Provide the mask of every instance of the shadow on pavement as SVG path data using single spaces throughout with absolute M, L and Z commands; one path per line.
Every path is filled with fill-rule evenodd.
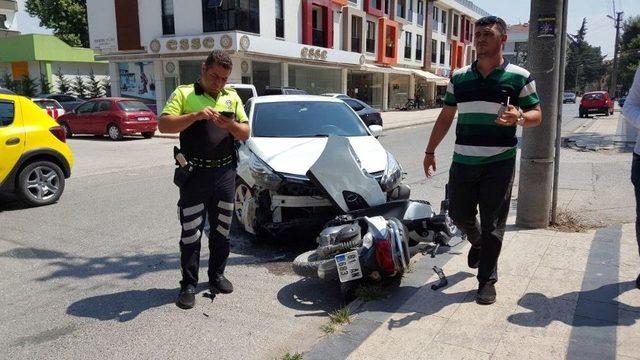
M 525 327 L 546 327 L 554 321 L 561 321 L 568 325 L 576 327 L 599 327 L 615 325 L 624 326 L 633 326 L 640 318 L 640 307 L 631 306 L 621 303 L 615 299 L 625 292 L 636 290 L 635 281 L 629 281 L 604 285 L 592 290 L 571 292 L 552 298 L 540 293 L 526 293 L 517 304 L 531 311 L 510 315 L 507 320 L 514 324 Z M 575 311 L 575 316 L 560 310 L 561 305 L 569 303 L 568 299 L 574 299 L 578 299 Z M 628 311 L 628 316 L 620 318 L 618 313 L 619 309 Z
M 144 290 L 133 290 L 110 294 L 95 296 L 80 300 L 70 305 L 67 309 L 67 314 L 80 317 L 92 318 L 103 321 L 115 320 L 119 322 L 126 322 L 132 320 L 144 311 L 166 305 L 174 302 L 179 289 L 154 289 Z
M 316 313 L 295 315 L 298 317 L 307 316 L 326 316 L 326 313 L 331 312 L 339 308 L 342 304 L 342 297 L 339 285 L 335 282 L 331 281 L 327 282 L 317 279 L 302 278 L 298 281 L 287 285 L 280 289 L 277 294 L 277 298 L 280 304 L 292 309 L 303 311 L 319 311 Z

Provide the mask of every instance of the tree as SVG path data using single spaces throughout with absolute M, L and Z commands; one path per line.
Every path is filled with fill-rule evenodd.
M 88 93 L 88 89 L 86 85 L 83 80 L 82 76 L 79 74 L 75 76 L 72 86 L 72 90 L 76 95 L 77 96 L 81 98 L 85 98 L 86 97 Z
M 95 98 L 103 96 L 104 92 L 99 80 L 97 80 L 93 71 L 93 69 L 91 69 L 88 77 L 87 92 L 87 96 L 90 98 Z
M 71 85 L 70 83 L 62 73 L 62 72 L 61 68 L 59 68 L 55 75 L 58 79 L 58 92 L 62 94 L 68 94 L 71 90 Z
M 619 51 L 619 59 L 618 68 L 619 72 L 618 79 L 618 84 L 622 89 L 622 94 L 626 93 L 632 84 L 636 69 L 637 69 L 640 62 L 640 16 L 628 18 L 623 25 Z
M 38 90 L 38 86 L 35 80 L 30 78 L 28 74 L 24 74 L 19 81 L 19 85 L 18 94 L 31 98 L 36 96 Z
M 587 26 L 586 19 L 583 19 L 581 26 L 577 33 L 568 35 L 569 39 L 569 44 L 567 54 L 565 73 L 565 89 L 580 92 L 584 92 L 588 85 L 601 80 L 606 73 L 606 66 L 604 63 L 605 56 L 602 55 L 600 47 L 591 46 L 585 39 L 587 31 Z
M 15 81 L 14 81 L 9 73 L 4 73 L 1 80 L 0 81 L 3 87 L 7 89 L 15 92 L 17 90 Z
M 111 96 L 111 90 L 110 77 L 106 77 L 102 79 L 100 83 L 100 86 L 105 96 Z
M 41 94 L 50 94 L 52 91 L 52 84 L 50 83 L 45 75 L 41 75 L 40 80 L 40 84 Z
M 74 46 L 89 47 L 89 40 L 87 18 L 87 11 L 86 0 L 26 0 L 25 7 L 28 14 L 41 20 L 39 25 L 52 29 L 54 34 L 69 45 Z

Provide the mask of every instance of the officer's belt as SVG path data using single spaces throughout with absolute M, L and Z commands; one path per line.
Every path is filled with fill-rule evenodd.
M 189 159 L 189 163 L 196 167 L 205 168 L 218 168 L 223 167 L 232 163 L 233 161 L 233 156 L 229 154 L 229 156 L 219 159 L 214 160 L 210 159 L 203 159 L 194 157 Z

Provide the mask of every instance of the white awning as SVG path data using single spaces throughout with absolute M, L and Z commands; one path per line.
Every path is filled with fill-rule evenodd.
M 361 66 L 362 69 L 367 71 L 371 71 L 397 74 L 410 75 L 411 73 L 409 69 L 404 69 L 388 66 L 390 67 L 384 66 L 380 66 L 372 64 L 367 63 Z
M 448 85 L 449 81 L 449 79 L 445 77 L 442 77 L 426 71 L 414 69 L 410 70 L 416 75 L 421 77 L 428 81 L 429 82 L 435 82 L 437 86 L 438 85 L 440 86 L 444 86 Z

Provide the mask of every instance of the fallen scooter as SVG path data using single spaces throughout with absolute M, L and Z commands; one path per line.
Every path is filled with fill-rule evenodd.
M 421 244 L 427 243 L 431 244 L 431 253 L 434 257 L 440 246 L 447 246 L 457 230 L 448 215 L 448 203 L 446 199 L 441 203 L 440 213 L 436 214 L 429 202 L 418 200 L 397 200 L 387 202 L 377 181 L 361 167 L 359 160 L 345 138 L 337 137 L 330 137 L 322 154 L 306 175 L 318 186 L 325 190 L 327 196 L 343 213 L 327 223 L 316 239 L 319 247 L 299 255 L 293 262 L 293 269 L 298 275 L 339 282 L 343 295 L 347 298 L 351 297 L 357 283 L 367 279 L 376 282 L 397 277 L 403 274 L 409 266 L 411 256 Z M 358 208 L 354 209 L 348 204 L 358 204 Z

